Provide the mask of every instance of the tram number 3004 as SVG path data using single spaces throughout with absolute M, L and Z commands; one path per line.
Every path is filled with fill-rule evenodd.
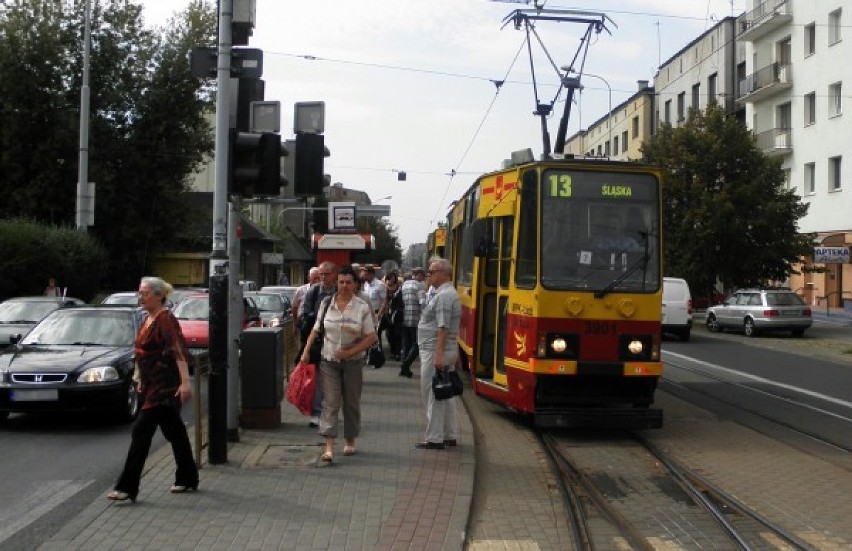
M 584 333 L 588 335 L 604 335 L 617 334 L 617 324 L 615 323 L 603 321 L 587 321 L 585 324 Z

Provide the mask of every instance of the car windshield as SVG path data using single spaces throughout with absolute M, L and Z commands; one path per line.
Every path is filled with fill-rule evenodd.
M 282 300 L 278 295 L 272 294 L 255 294 L 250 295 L 254 300 L 257 306 L 260 311 L 274 311 L 278 312 L 283 311 L 284 307 L 283 306 Z
M 104 346 L 133 346 L 136 333 L 133 319 L 134 313 L 128 310 L 116 310 L 65 309 L 55 311 L 38 324 L 21 342 L 25 345 L 81 345 Z
M 138 295 L 135 293 L 121 293 L 111 295 L 104 299 L 103 304 L 131 305 L 138 305 Z
M 767 306 L 803 306 L 805 304 L 801 297 L 793 293 L 767 293 L 766 296 Z
M 174 312 L 175 317 L 179 319 L 190 320 L 205 320 L 209 318 L 209 297 L 189 297 L 184 299 L 175 307 Z
M 0 304 L 0 324 L 27 323 L 36 323 L 59 306 L 58 302 L 52 301 L 7 301 Z
M 286 286 L 268 286 L 261 289 L 262 292 L 270 292 L 279 294 L 284 296 L 291 300 L 292 300 L 298 287 Z

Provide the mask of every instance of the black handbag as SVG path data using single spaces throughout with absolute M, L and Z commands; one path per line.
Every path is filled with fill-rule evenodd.
M 434 377 L 433 375 L 432 384 L 432 388 L 434 396 L 436 400 L 445 400 L 451 398 L 455 395 L 452 382 L 450 378 L 449 369 L 436 370 Z
M 456 370 L 451 370 L 453 371 L 449 371 L 449 378 L 452 385 L 453 392 L 455 396 L 460 396 L 463 394 L 464 386 L 462 380 L 460 376 Z
M 368 359 L 367 364 L 372 366 L 376 369 L 380 368 L 384 365 L 385 361 L 385 356 L 382 348 L 380 344 L 376 343 L 369 349 L 368 354 Z

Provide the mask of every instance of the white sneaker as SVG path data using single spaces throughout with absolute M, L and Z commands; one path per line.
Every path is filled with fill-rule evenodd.
M 309 421 L 309 425 L 313 427 L 318 427 L 319 423 L 319 417 L 317 416 L 312 416 Z

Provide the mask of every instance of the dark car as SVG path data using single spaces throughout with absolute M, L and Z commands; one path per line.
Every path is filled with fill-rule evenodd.
M 138 308 L 127 306 L 105 306 L 99 305 L 67 308 L 56 310 L 43 319 L 20 341 L 0 355 L 0 419 L 6 419 L 10 412 L 105 410 L 121 421 L 130 422 L 139 414 L 139 396 L 132 380 L 134 365 L 134 342 L 144 315 Z
M 84 304 L 82 300 L 69 297 L 28 296 L 8 299 L 0 304 L 0 350 L 11 345 L 10 337 L 17 334 L 25 335 L 42 319 L 54 310 L 65 307 Z
M 292 319 L 292 306 L 290 300 L 279 293 L 271 292 L 253 291 L 255 292 L 245 292 L 244 296 L 252 298 L 256 304 L 260 314 L 262 325 L 266 327 L 277 327 Z

